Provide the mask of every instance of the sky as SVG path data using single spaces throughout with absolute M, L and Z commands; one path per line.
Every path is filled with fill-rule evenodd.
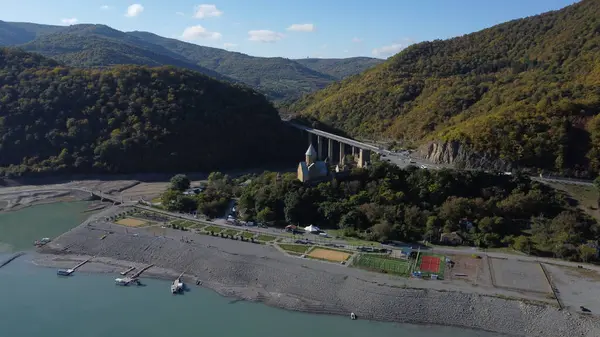
M 304 58 L 308 57 L 339 58 L 358 56 L 386 58 L 395 54 L 412 43 L 454 37 L 480 30 L 507 21 L 558 9 L 573 4 L 575 0 L 336 0 L 211 0 L 207 2 L 186 0 L 0 0 L 0 20 L 58 25 L 89 23 L 104 24 L 122 31 L 148 31 L 162 36 L 202 45 L 220 48 L 256 56 L 271 57 Z

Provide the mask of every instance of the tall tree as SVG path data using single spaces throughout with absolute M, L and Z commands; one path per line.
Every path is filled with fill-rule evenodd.
M 191 181 L 190 180 L 186 175 L 182 174 L 178 174 L 174 176 L 173 176 L 170 181 L 170 188 L 174 190 L 180 191 L 184 191 L 190 188 Z

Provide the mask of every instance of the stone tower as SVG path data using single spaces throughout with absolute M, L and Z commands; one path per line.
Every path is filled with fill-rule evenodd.
M 308 166 L 309 166 L 315 162 L 317 158 L 317 153 L 315 149 L 311 143 L 305 154 L 307 167 Z

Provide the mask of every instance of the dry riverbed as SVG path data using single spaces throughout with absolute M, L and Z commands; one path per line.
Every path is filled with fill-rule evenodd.
M 515 336 L 577 336 L 600 337 L 600 323 L 597 317 L 583 315 L 566 310 L 559 311 L 555 306 L 534 301 L 520 301 L 508 299 L 513 297 L 498 298 L 495 292 L 468 284 L 415 280 L 368 272 L 354 268 L 284 255 L 275 247 L 166 229 L 164 235 L 157 235 L 146 228 L 129 228 L 100 221 L 112 210 L 105 210 L 80 226 L 61 236 L 39 251 L 44 254 L 35 260 L 37 264 L 55 267 L 72 267 L 74 262 L 90 256 L 98 256 L 93 262 L 82 267 L 81 271 L 100 272 L 113 272 L 122 271 L 133 265 L 140 267 L 146 264 L 156 265 L 142 275 L 170 279 L 185 271 L 188 283 L 193 284 L 197 281 L 223 295 L 256 301 L 291 310 L 346 315 L 353 311 L 362 318 L 386 321 L 457 326 L 497 332 Z M 502 294 L 513 294 L 508 289 Z

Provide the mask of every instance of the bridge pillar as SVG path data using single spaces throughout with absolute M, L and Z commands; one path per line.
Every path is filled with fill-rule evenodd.
M 323 160 L 323 143 L 322 136 L 317 135 L 318 150 L 318 160 Z
M 333 154 L 334 141 L 332 139 L 328 139 L 328 160 L 330 164 L 333 164 L 334 161 Z
M 363 149 L 359 149 L 358 167 L 365 167 L 367 162 L 370 162 L 370 155 L 371 151 L 369 150 Z
M 339 142 L 339 163 L 342 164 L 344 163 L 345 149 L 345 144 L 341 142 Z

